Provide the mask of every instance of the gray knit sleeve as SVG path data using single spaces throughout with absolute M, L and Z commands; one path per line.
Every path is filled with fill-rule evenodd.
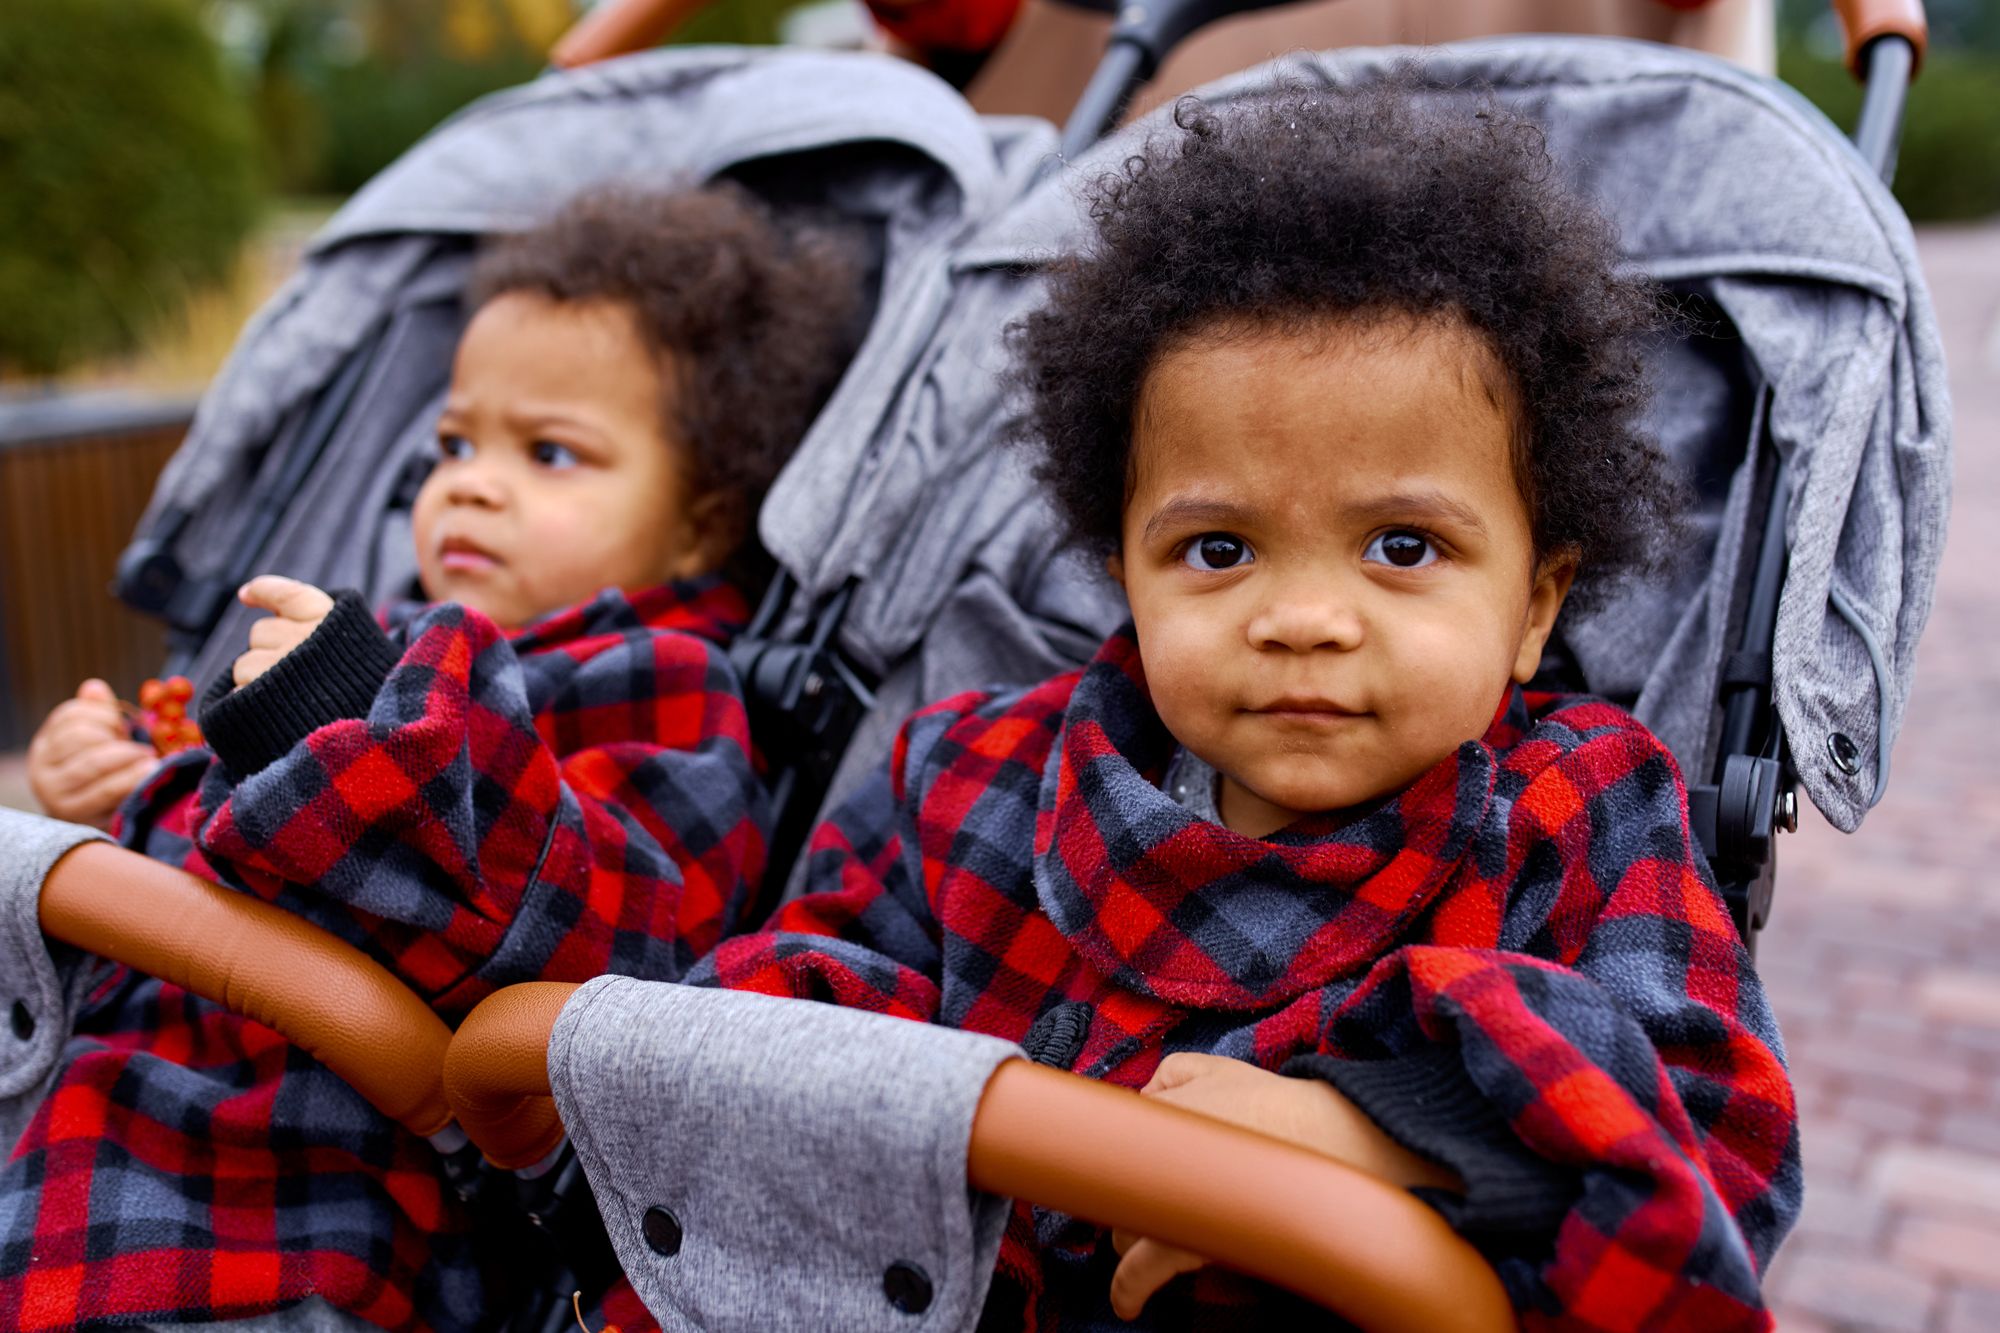
M 565 1008 L 550 1045 L 549 1070 L 560 1113 L 596 1196 L 622 1266 L 642 1300 L 667 1330 L 970 1330 L 978 1320 L 1004 1228 L 1007 1201 L 968 1190 L 966 1148 L 973 1115 L 992 1070 L 1020 1050 L 997 1039 L 805 1001 L 608 977 L 586 984 Z
M 58 860 L 81 843 L 103 837 L 97 830 L 0 807 L 0 1016 L 0 1147 L 9 1153 L 53 1078 L 90 970 L 82 965 L 82 956 L 47 941 L 41 933 L 38 906 L 43 879 Z

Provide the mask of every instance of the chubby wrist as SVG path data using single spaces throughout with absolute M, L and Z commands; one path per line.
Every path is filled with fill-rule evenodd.
M 1464 1183 L 1447 1167 L 1404 1147 L 1327 1082 L 1308 1077 L 1287 1079 L 1292 1086 L 1298 1127 L 1297 1142 L 1402 1188 L 1430 1188 L 1462 1193 Z

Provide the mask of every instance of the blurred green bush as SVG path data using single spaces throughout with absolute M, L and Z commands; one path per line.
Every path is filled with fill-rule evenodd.
M 254 143 L 248 110 L 226 76 L 211 38 L 189 0 L 5 0 L 0 5 L 0 378 L 47 375 L 89 357 L 124 351 L 195 289 L 225 277 L 259 210 Z
M 1913 222 L 1929 222 L 1977 219 L 2000 212 L 2000 54 L 1971 48 L 1933 49 L 1909 94 L 1894 192 Z M 1780 48 L 1778 75 L 1807 97 L 1845 131 L 1851 131 L 1860 110 L 1861 88 L 1838 60 L 1813 54 L 1803 43 L 1788 43 Z

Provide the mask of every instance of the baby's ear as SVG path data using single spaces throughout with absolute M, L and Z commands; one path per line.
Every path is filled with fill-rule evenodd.
M 1578 562 L 1575 552 L 1563 551 L 1544 558 L 1538 564 L 1512 676 L 1517 683 L 1527 684 L 1539 669 L 1543 652 L 1577 572 Z
M 683 580 L 718 571 L 726 564 L 742 537 L 721 491 L 711 491 L 693 498 L 683 516 L 689 538 L 687 545 L 674 556 L 667 577 Z

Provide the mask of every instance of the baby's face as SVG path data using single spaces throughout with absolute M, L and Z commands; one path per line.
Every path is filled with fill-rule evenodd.
M 507 293 L 488 302 L 474 316 L 457 351 L 447 405 L 439 422 L 440 460 L 415 500 L 413 522 L 421 580 L 428 598 L 462 602 L 510 629 L 587 599 L 609 586 L 635 589 L 712 570 L 721 561 L 683 471 L 684 448 L 667 427 L 662 359 L 648 348 L 630 311 L 614 301 L 557 302 L 529 293 Z
M 1510 415 L 1488 384 L 1504 382 L 1482 341 L 1458 325 L 1395 319 L 1328 326 L 1323 337 L 1265 334 L 1199 343 L 1162 355 L 1144 385 L 1133 438 L 1134 490 L 1125 507 L 1121 555 L 1111 565 L 1128 593 L 1152 698 L 1168 730 L 1222 773 L 1220 812 L 1234 830 L 1261 838 L 1305 814 L 1342 809 L 1394 793 L 1488 728 L 1510 681 L 1530 679 L 1570 581 L 1567 567 L 1537 568 L 1528 512 L 1512 475 Z

